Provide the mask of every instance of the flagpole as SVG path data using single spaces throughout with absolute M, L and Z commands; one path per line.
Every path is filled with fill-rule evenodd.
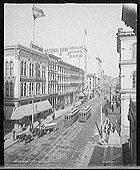
M 85 88 L 87 84 L 86 79 L 86 75 L 87 77 L 86 72 L 86 66 L 87 68 L 86 63 L 87 65 L 86 58 L 86 51 L 85 44 L 85 40 L 86 28 L 84 31 L 84 52 L 85 64 L 84 70 L 85 72 Z
M 33 41 L 35 45 L 35 19 L 33 19 Z

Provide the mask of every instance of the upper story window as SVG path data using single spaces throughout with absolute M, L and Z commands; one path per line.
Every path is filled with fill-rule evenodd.
M 12 81 L 10 83 L 10 97 L 14 97 L 14 85 Z
M 134 71 L 132 77 L 132 88 L 136 88 L 136 71 Z
M 23 96 L 23 83 L 21 83 L 21 96 Z
M 25 61 L 24 66 L 24 76 L 26 76 L 26 69 L 27 65 Z
M 36 67 L 37 77 L 40 78 L 40 64 L 38 63 L 37 62 Z
M 135 60 L 136 60 L 137 54 L 137 43 L 133 43 L 131 46 L 130 50 L 132 51 L 131 55 L 132 53 L 132 59 Z
M 45 67 L 43 65 L 42 70 L 42 77 L 45 78 Z
M 24 69 L 24 64 L 22 60 L 21 65 L 21 75 L 23 75 Z
M 26 88 L 26 83 L 24 83 L 24 96 L 26 96 L 26 90 L 27 86 Z
M 32 64 L 32 76 L 34 76 L 34 64 Z
M 31 83 L 29 83 L 29 95 L 31 95 Z
M 9 62 L 7 60 L 5 65 L 6 67 L 5 66 L 6 69 L 6 75 L 9 75 Z
M 32 64 L 30 62 L 29 69 L 29 75 L 31 78 L 32 74 Z
M 9 97 L 9 85 L 8 81 L 6 81 L 5 86 L 5 96 L 8 97 Z
M 10 75 L 13 75 L 14 73 L 14 64 L 12 60 L 10 63 Z

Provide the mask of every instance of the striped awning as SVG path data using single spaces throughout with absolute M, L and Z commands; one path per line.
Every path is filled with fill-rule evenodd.
M 48 102 L 50 101 L 47 100 L 39 102 L 32 104 L 22 105 L 18 107 L 14 108 L 15 107 L 10 108 L 12 107 L 6 107 L 5 105 L 4 109 L 5 107 L 4 111 L 5 113 L 3 114 L 8 115 L 7 118 L 7 119 L 14 120 L 19 120 L 26 116 L 31 116 L 33 114 L 33 110 L 34 110 L 34 114 L 38 114 L 39 113 L 50 109 L 51 107 L 52 109 L 52 105 Z

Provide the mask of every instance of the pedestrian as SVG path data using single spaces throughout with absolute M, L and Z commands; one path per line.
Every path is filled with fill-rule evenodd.
M 112 112 L 114 111 L 114 104 L 112 100 L 111 104 Z
M 54 112 L 52 116 L 53 120 L 55 119 L 55 114 Z
M 12 132 L 13 132 L 13 140 L 17 139 L 16 138 L 16 133 L 14 128 Z

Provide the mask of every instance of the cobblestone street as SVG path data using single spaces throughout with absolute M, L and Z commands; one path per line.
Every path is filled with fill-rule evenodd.
M 86 157 L 85 153 L 90 151 L 89 148 L 93 147 L 94 142 L 98 141 L 99 137 L 100 136 L 94 135 L 97 131 L 95 124 L 95 120 L 99 125 L 100 121 L 100 110 L 99 106 L 100 106 L 98 99 L 97 102 L 92 100 L 88 103 L 92 108 L 92 115 L 85 124 L 78 121 L 68 128 L 64 127 L 62 128 L 58 131 L 49 135 L 44 135 L 43 137 L 39 138 L 40 139 L 36 138 L 30 143 L 26 144 L 24 144 L 24 142 L 17 143 L 6 150 L 5 153 L 4 160 L 5 158 L 5 166 L 8 167 L 37 167 L 42 167 L 47 166 L 47 168 L 52 167 L 76 167 L 81 165 L 84 163 L 85 167 L 85 161 Z M 63 120 L 59 119 L 63 124 Z M 87 164 L 88 166 L 88 161 Z

